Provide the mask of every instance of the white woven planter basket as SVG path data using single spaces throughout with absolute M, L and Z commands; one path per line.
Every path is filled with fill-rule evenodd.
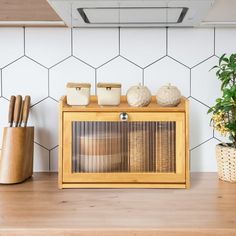
M 223 144 L 220 144 L 216 145 L 216 153 L 218 172 L 218 176 L 220 180 L 231 182 L 236 182 L 236 148 L 225 146 L 221 145 Z

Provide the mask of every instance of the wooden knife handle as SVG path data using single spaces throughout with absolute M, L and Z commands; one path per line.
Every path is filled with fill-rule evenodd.
M 31 97 L 29 96 L 25 96 L 23 111 L 23 115 L 22 122 L 24 123 L 24 127 L 28 126 L 27 125 L 28 118 L 29 114 L 31 99 Z
M 18 95 L 17 97 L 16 95 L 16 98 L 14 110 L 14 115 L 13 120 L 15 123 L 15 127 L 17 127 L 19 122 L 21 109 L 22 101 L 22 96 Z
M 10 125 L 10 127 L 12 127 L 13 119 L 14 109 L 16 97 L 15 96 L 11 96 L 9 106 L 8 121 L 8 122 Z
M 20 115 L 19 122 L 18 126 L 21 127 L 22 122 L 23 118 L 23 110 L 24 104 L 24 100 L 22 100 L 21 108 Z

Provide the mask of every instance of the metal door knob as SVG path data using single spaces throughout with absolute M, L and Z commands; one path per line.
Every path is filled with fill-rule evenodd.
M 120 120 L 123 121 L 127 121 L 128 119 L 128 114 L 126 112 L 122 112 L 121 114 L 120 112 Z

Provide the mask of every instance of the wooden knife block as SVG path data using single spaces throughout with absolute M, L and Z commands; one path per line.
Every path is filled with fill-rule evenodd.
M 34 136 L 34 127 L 17 127 L 15 128 L 5 127 L 3 133 L 2 152 L 0 158 L 0 184 L 11 184 L 18 183 L 22 182 L 32 176 L 33 172 L 33 160 L 34 142 L 33 144 Z

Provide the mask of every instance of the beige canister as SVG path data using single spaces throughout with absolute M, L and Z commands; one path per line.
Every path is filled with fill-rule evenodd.
M 67 104 L 70 105 L 76 105 L 85 106 L 89 104 L 90 96 L 90 92 L 91 84 L 85 83 L 68 83 L 66 87 L 67 87 Z
M 107 83 L 98 83 L 97 86 L 97 90 L 98 104 L 102 106 L 103 106 L 107 105 L 116 106 L 120 104 L 121 90 L 121 84 Z
M 120 171 L 121 167 L 122 156 L 121 143 L 121 136 L 116 133 L 104 133 L 100 132 L 99 135 L 89 134 L 83 135 L 85 136 L 80 136 L 79 140 L 80 144 L 80 151 L 79 155 L 80 161 L 80 168 L 82 172 L 109 172 Z

